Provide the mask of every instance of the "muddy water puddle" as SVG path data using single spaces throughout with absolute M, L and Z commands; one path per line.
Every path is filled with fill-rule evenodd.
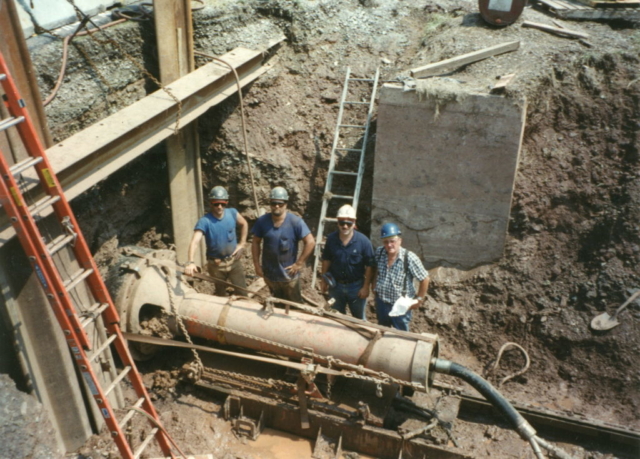
M 250 441 L 241 447 L 242 451 L 250 457 L 264 459 L 302 459 L 311 458 L 313 453 L 314 441 L 273 429 L 266 428 L 260 435 L 256 441 Z M 356 457 L 360 459 L 376 459 L 372 457 L 360 454 Z

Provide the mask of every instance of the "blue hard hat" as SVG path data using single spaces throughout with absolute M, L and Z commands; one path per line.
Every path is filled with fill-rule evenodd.
M 383 239 L 395 236 L 401 236 L 401 231 L 397 224 L 393 223 L 385 223 L 381 228 L 381 238 Z

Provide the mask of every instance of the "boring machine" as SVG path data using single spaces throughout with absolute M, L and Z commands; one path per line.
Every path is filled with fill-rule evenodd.
M 418 334 L 396 330 L 316 307 L 265 297 L 235 295 L 223 297 L 196 292 L 175 261 L 175 253 L 168 250 L 153 251 L 137 248 L 125 248 L 123 256 L 110 272 L 108 282 L 134 357 L 141 360 L 151 358 L 167 345 L 192 348 L 195 357 L 185 374 L 196 384 L 226 395 L 224 414 L 238 431 L 255 439 L 265 424 L 303 436 L 320 438 L 340 438 L 336 445 L 380 457 L 398 457 L 398 450 L 406 457 L 469 457 L 440 445 L 449 443 L 451 424 L 432 410 L 414 403 L 400 394 L 429 393 L 435 373 L 451 374 L 469 383 L 502 412 L 539 458 L 543 457 L 539 446 L 551 449 L 562 458 L 562 452 L 539 437 L 533 428 L 498 391 L 486 381 L 461 365 L 438 357 L 438 335 Z M 423 420 L 423 425 L 399 429 L 398 413 L 405 409 Z M 446 437 L 435 444 L 419 437 L 438 426 Z

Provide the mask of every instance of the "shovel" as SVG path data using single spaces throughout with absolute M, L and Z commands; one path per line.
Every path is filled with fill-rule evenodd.
M 595 330 L 600 330 L 602 331 L 612 329 L 620 323 L 617 319 L 618 315 L 630 304 L 640 296 L 640 290 L 638 290 L 624 303 L 616 310 L 613 316 L 611 316 L 606 312 L 597 316 L 592 320 L 591 324 L 591 328 Z

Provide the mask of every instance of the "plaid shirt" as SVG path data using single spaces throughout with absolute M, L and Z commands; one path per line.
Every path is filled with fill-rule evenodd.
M 403 294 L 403 281 L 405 282 L 406 288 L 406 295 L 409 297 L 414 297 L 416 293 L 413 280 L 424 281 L 429 275 L 417 255 L 401 247 L 400 252 L 393 264 L 389 269 L 387 265 L 387 254 L 384 247 L 379 247 L 376 251 L 375 257 L 377 269 L 377 280 L 375 290 L 378 296 L 386 303 L 393 304 Z M 408 266 L 407 273 L 404 272 L 405 259 L 408 255 Z

